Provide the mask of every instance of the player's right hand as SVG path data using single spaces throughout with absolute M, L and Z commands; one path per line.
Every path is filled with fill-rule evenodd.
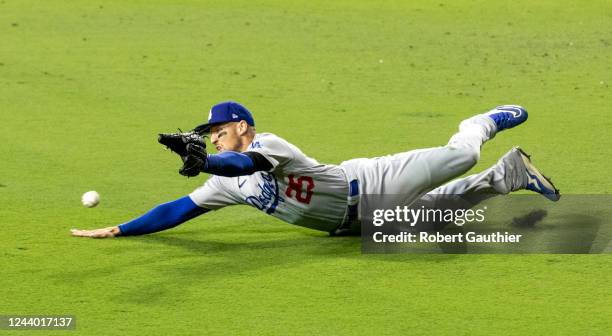
M 118 226 L 110 227 L 100 229 L 90 230 L 71 229 L 71 235 L 79 237 L 102 238 L 112 238 L 118 236 L 121 232 Z

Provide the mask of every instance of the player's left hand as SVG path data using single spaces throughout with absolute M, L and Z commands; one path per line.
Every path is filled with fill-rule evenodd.
M 207 160 L 207 153 L 205 147 L 199 145 L 194 143 L 189 143 L 186 147 L 187 155 L 181 157 L 184 163 L 179 172 L 182 176 L 192 177 L 196 176 L 203 171 Z
M 99 229 L 91 230 L 87 230 L 71 229 L 71 235 L 81 237 L 100 238 L 111 238 L 120 235 L 120 230 L 118 226 L 110 227 Z

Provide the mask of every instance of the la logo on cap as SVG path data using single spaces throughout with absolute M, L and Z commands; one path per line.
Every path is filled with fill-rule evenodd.
M 209 112 L 208 119 L 209 123 L 211 121 L 212 117 L 212 108 Z
M 237 119 L 238 117 L 236 114 L 232 113 L 232 117 L 233 119 Z

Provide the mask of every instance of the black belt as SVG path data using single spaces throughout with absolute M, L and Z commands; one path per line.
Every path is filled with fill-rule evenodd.
M 351 229 L 352 225 L 358 221 L 358 215 L 359 193 L 359 183 L 357 179 L 355 179 L 349 182 L 349 195 L 347 198 L 348 207 L 347 205 L 347 213 L 342 223 L 334 230 L 330 232 L 330 235 L 335 236 L 343 236 L 350 235 L 353 233 Z

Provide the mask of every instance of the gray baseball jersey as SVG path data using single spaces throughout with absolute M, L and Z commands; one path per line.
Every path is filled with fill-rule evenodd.
M 204 185 L 191 193 L 190 197 L 198 206 L 214 210 L 231 205 L 244 204 L 249 205 L 286 222 L 323 231 L 332 231 L 343 221 L 347 208 L 347 198 L 349 190 L 346 174 L 340 166 L 322 164 L 307 156 L 299 149 L 285 140 L 271 133 L 261 133 L 256 135 L 246 151 L 261 153 L 273 166 L 268 172 L 258 172 L 245 176 L 233 177 L 211 176 Z

